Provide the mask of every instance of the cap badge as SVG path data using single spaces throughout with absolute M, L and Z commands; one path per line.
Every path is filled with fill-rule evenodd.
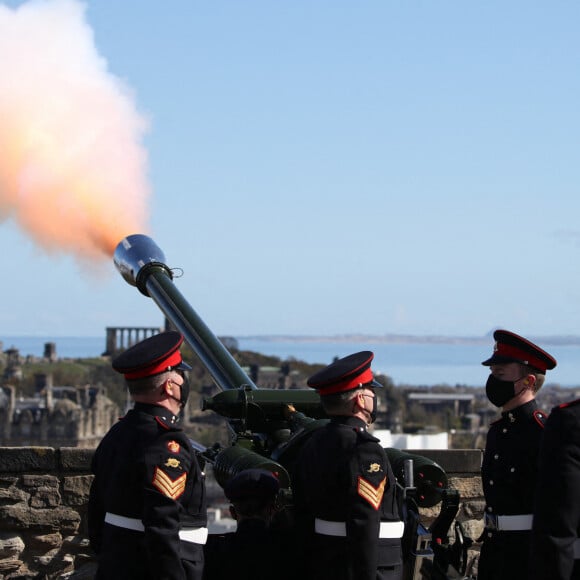
M 174 458 L 168 458 L 165 464 L 163 464 L 167 467 L 171 467 L 176 468 L 180 467 L 180 462 L 178 459 Z
M 381 471 L 382 471 L 381 465 L 378 463 L 374 463 L 370 464 L 368 469 L 367 472 L 370 473 L 378 473 Z
M 167 442 L 167 446 L 170 452 L 175 453 L 179 453 L 180 449 L 180 445 L 174 440 Z
M 493 352 L 497 352 L 499 350 L 498 343 L 497 341 L 494 343 Z

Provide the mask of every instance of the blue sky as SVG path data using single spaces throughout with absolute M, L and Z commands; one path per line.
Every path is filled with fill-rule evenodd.
M 497 326 L 527 335 L 580 334 L 580 165 L 578 161 L 580 126 L 580 41 L 577 33 L 580 5 L 574 2 L 352 1 L 335 0 L 125 1 L 88 1 L 84 16 L 109 73 L 129 86 L 135 107 L 150 125 L 144 138 L 151 191 L 149 234 L 164 251 L 169 266 L 184 270 L 176 285 L 214 332 L 229 335 L 384 333 L 482 335 Z M 99 336 L 106 326 L 160 326 L 163 316 L 154 304 L 125 283 L 109 262 L 89 269 L 68 252 L 46 253 L 8 215 L 0 225 L 0 244 L 4 249 L 0 334 L 74 335 Z M 13 1 L 0 3 L 11 10 L 26 3 Z

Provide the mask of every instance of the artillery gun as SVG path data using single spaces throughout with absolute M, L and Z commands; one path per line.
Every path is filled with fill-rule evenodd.
M 315 391 L 303 389 L 283 390 L 259 389 L 182 295 L 173 282 L 173 271 L 167 266 L 164 254 L 151 238 L 141 234 L 134 234 L 123 239 L 118 245 L 114 254 L 114 264 L 127 283 L 137 288 L 143 295 L 151 298 L 184 338 L 221 391 L 214 396 L 203 400 L 201 409 L 212 411 L 227 419 L 231 437 L 230 446 L 224 447 L 217 444 L 209 448 L 191 441 L 203 462 L 211 462 L 216 480 L 223 487 L 228 480 L 241 470 L 252 467 L 268 469 L 277 475 L 286 498 L 291 504 L 291 481 L 290 474 L 299 449 L 310 434 L 328 421 Z M 436 506 L 444 497 L 448 482 L 444 470 L 434 462 L 422 456 L 403 452 L 393 448 L 385 448 L 401 490 L 402 507 L 406 522 L 406 532 L 404 537 L 406 577 L 410 579 L 430 578 L 435 554 L 431 546 L 431 534 L 419 521 L 419 508 Z M 447 508 L 444 521 L 452 522 Z M 441 537 L 441 522 L 435 526 Z

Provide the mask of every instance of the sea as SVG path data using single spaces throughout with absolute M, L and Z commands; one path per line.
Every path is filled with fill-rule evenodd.
M 475 343 L 387 342 L 334 340 L 330 338 L 322 340 L 311 340 L 286 338 L 236 337 L 240 349 L 278 357 L 284 360 L 299 360 L 313 364 L 329 364 L 336 357 L 341 357 L 362 350 L 370 350 L 374 352 L 373 370 L 377 373 L 388 375 L 396 385 L 429 386 L 438 385 L 483 387 L 489 372 L 480 363 L 492 354 L 492 343 L 484 341 Z M 105 337 L 56 337 L 0 336 L 1 347 L 4 351 L 13 347 L 18 349 L 21 355 L 43 356 L 45 343 L 55 342 L 57 356 L 61 358 L 87 358 L 100 356 L 105 350 Z M 558 361 L 558 366 L 547 374 L 546 385 L 552 384 L 572 388 L 580 388 L 580 344 L 560 344 L 556 345 L 543 345 Z

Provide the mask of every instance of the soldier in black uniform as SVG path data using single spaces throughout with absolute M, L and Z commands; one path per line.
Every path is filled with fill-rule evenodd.
M 539 469 L 532 534 L 532 545 L 530 571 L 530 580 L 580 580 L 580 501 L 579 497 L 580 483 L 580 399 L 554 407 L 546 423 L 539 458 Z
M 189 393 L 188 381 L 184 373 L 192 367 L 182 361 L 180 350 L 183 338 L 178 332 L 170 331 L 153 336 L 129 348 L 113 361 L 113 368 L 124 375 L 130 393 L 135 403 L 132 410 L 109 430 L 95 452 L 92 468 L 95 475 L 90 493 L 88 518 L 90 542 L 98 557 L 97 578 L 105 580 L 160 579 L 201 580 L 203 571 L 203 546 L 207 538 L 205 492 L 203 476 L 188 437 L 177 424 L 179 412 L 185 404 Z
M 368 350 L 338 360 L 308 379 L 308 385 L 319 392 L 324 409 L 331 418 L 329 423 L 312 434 L 301 449 L 293 472 L 292 485 L 295 512 L 299 537 L 303 540 L 302 549 L 307 568 L 306 578 L 320 580 L 399 580 L 402 576 L 401 538 L 405 527 L 399 516 L 396 481 L 385 452 L 378 440 L 366 430 L 376 417 L 376 397 L 374 389 L 383 385 L 375 381 L 370 367 L 374 354 Z
M 502 410 L 501 418 L 493 423 L 488 432 L 482 467 L 482 483 L 486 502 L 485 513 L 485 526 L 478 569 L 478 579 L 483 580 L 515 580 L 528 578 L 528 565 L 537 470 L 537 460 L 546 414 L 539 410 L 535 397 L 545 378 L 546 370 L 556 367 L 556 360 L 546 352 L 526 339 L 506 330 L 498 330 L 494 333 L 495 345 L 493 355 L 482 364 L 490 367 L 491 373 L 486 384 L 486 392 L 490 401 Z
M 227 482 L 224 488 L 225 495 L 231 502 L 230 511 L 237 524 L 236 532 L 223 534 L 210 534 L 205 549 L 205 580 L 222 580 L 226 579 L 245 580 L 289 580 L 297 577 L 290 572 L 295 558 L 289 551 L 290 538 L 271 526 L 278 509 L 278 495 L 280 487 L 277 477 L 269 471 L 261 469 L 247 469 L 242 471 Z

